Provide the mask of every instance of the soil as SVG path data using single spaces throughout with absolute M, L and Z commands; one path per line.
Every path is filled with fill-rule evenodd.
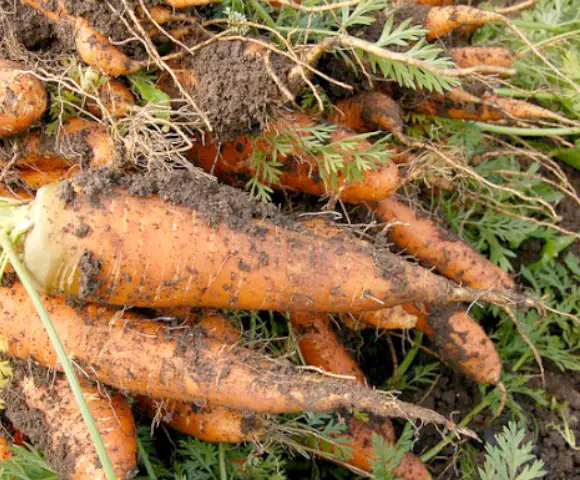
M 97 279 L 101 265 L 101 261 L 94 257 L 93 253 L 87 250 L 80 256 L 78 263 L 79 269 L 81 273 L 80 278 L 80 282 L 79 295 L 80 299 L 84 299 L 92 295 L 97 290 L 101 283 Z
M 5 414 L 16 429 L 26 434 L 36 448 L 47 455 L 47 461 L 50 467 L 62 478 L 69 478 L 75 464 L 75 460 L 67 446 L 66 440 L 62 441 L 57 445 L 53 445 L 50 427 L 46 422 L 42 411 L 30 408 L 26 405 L 20 384 L 23 378 L 27 377 L 32 378 L 35 385 L 41 385 L 45 386 L 52 381 L 52 375 L 50 371 L 28 362 L 11 359 L 11 364 L 14 374 L 8 386 L 2 390 L 2 396 L 5 403 Z
M 22 4 L 21 0 L 0 0 L 0 25 L 2 25 L 2 32 L 12 32 L 16 40 L 25 46 L 27 50 L 36 51 L 42 47 L 50 44 L 56 40 L 56 32 L 53 24 L 35 9 L 27 5 Z
M 285 101 L 271 73 L 268 72 L 263 55 L 249 54 L 245 53 L 247 47 L 255 44 L 236 40 L 216 42 L 201 49 L 197 55 L 189 60 L 195 73 L 196 83 L 195 94 L 198 105 L 207 115 L 217 137 L 224 142 L 243 134 L 250 133 L 254 127 L 263 127 L 272 114 L 272 109 Z M 285 58 L 275 54 L 270 54 L 270 70 L 280 79 L 284 79 L 291 65 Z

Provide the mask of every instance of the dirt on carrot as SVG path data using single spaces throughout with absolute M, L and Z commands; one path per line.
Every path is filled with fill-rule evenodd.
M 283 57 L 272 53 L 269 57 L 269 72 L 262 54 L 245 54 L 248 42 L 236 41 L 219 41 L 203 48 L 193 57 L 187 60 L 195 73 L 196 91 L 201 93 L 195 96 L 199 106 L 207 115 L 216 135 L 223 141 L 251 132 L 252 128 L 264 126 L 272 112 L 272 108 L 281 102 L 281 95 L 273 75 L 283 80 L 292 64 Z
M 87 250 L 85 250 L 79 259 L 78 265 L 80 270 L 80 285 L 79 296 L 81 300 L 88 297 L 95 292 L 101 283 L 97 278 L 100 270 L 101 263 L 99 259 L 95 257 L 93 253 Z
M 48 459 L 49 464 L 60 477 L 65 476 L 74 470 L 75 460 L 70 451 L 65 436 L 58 445 L 53 445 L 52 434 L 42 411 L 27 406 L 24 400 L 25 396 L 18 381 L 24 377 L 31 377 L 35 385 L 47 385 L 54 379 L 50 371 L 37 366 L 33 362 L 11 359 L 10 361 L 13 372 L 13 376 L 8 386 L 1 391 L 1 395 L 4 401 L 6 413 L 13 425 L 20 430 L 25 432 L 37 449 L 41 451 L 50 451 L 51 455 Z

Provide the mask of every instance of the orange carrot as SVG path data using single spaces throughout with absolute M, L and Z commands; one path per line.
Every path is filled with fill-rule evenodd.
M 467 68 L 482 65 L 500 66 L 508 68 L 511 67 L 516 59 L 515 53 L 508 49 L 500 47 L 473 47 L 458 47 L 449 49 L 451 56 L 457 65 L 462 68 Z
M 33 168 L 43 170 L 55 170 L 68 168 L 76 162 L 86 166 L 94 167 L 114 164 L 119 157 L 114 141 L 104 126 L 96 122 L 76 117 L 65 121 L 59 131 L 58 137 L 50 136 L 43 132 L 37 131 L 32 131 L 17 141 L 18 149 L 18 157 L 16 165 L 22 168 Z
M 99 98 L 101 105 L 91 102 L 87 104 L 88 110 L 95 116 L 100 117 L 105 113 L 114 118 L 121 118 L 127 116 L 136 102 L 135 98 L 129 87 L 117 80 L 110 80 L 102 85 L 99 90 Z M 104 112 L 100 111 L 104 107 Z
M 348 376 L 365 385 L 366 381 L 364 374 L 356 362 L 337 337 L 326 314 L 302 312 L 292 312 L 289 316 L 289 320 L 299 337 L 298 344 L 302 357 L 307 364 L 315 366 L 332 373 L 343 376 Z
M 326 314 L 315 314 L 300 312 L 294 312 L 288 317 L 292 325 L 300 335 L 298 344 L 301 354 L 307 364 L 318 367 L 337 375 L 347 375 L 353 377 L 355 381 L 364 385 L 366 381 L 364 374 L 358 365 L 337 337 L 330 325 Z M 366 471 L 371 471 L 371 465 L 367 458 L 372 457 L 372 432 L 378 433 L 389 443 L 394 443 L 395 439 L 394 429 L 390 420 L 370 418 L 368 422 L 364 422 L 354 417 L 350 417 L 347 422 L 348 428 L 347 432 L 341 432 L 340 436 L 349 438 L 352 449 L 351 457 L 344 460 L 348 464 Z M 406 453 L 403 457 L 402 463 L 393 469 L 394 477 L 412 480 L 431 477 L 419 458 L 410 453 Z M 333 444 L 318 446 L 337 454 L 337 449 Z M 329 461 L 333 459 L 326 457 Z
M 73 27 L 76 50 L 83 61 L 89 65 L 94 65 L 107 74 L 114 77 L 134 73 L 146 65 L 129 57 L 112 44 L 110 40 L 98 31 L 84 18 L 72 15 L 65 8 L 64 0 L 59 0 L 55 3 L 47 0 L 22 0 L 22 2 L 36 9 L 51 21 L 58 24 L 67 24 Z
M 23 260 L 40 288 L 46 292 L 100 300 L 110 304 L 145 306 L 156 308 L 183 305 L 288 311 L 345 311 L 370 310 L 416 301 L 441 303 L 471 301 L 475 298 L 497 302 L 516 300 L 497 296 L 495 292 L 480 292 L 458 287 L 451 282 L 397 256 L 337 240 L 330 241 L 302 230 L 303 226 L 294 223 L 233 190 L 187 172 L 168 173 L 163 171 L 126 177 L 118 173 L 101 170 L 78 176 L 74 184 L 52 184 L 39 190 L 33 203 L 15 208 L 14 215 L 33 226 L 22 236 Z M 126 188 L 147 195 L 157 192 L 169 199 L 189 206 L 170 205 L 158 197 L 142 198 L 130 195 Z M 72 233 L 81 226 L 89 234 L 79 237 Z M 251 216 L 269 217 L 263 221 Z
M 32 74 L 26 72 L 24 67 L 14 62 L 0 59 L 0 137 L 13 135 L 24 131 L 41 118 L 47 109 L 47 95 L 42 82 Z
M 0 461 L 9 459 L 13 456 L 12 452 L 10 450 L 10 445 L 8 440 L 0 431 Z
M 414 210 L 393 198 L 380 201 L 377 205 L 375 213 L 384 222 L 398 222 L 389 228 L 388 232 L 389 238 L 399 246 L 422 261 L 435 268 L 438 272 L 447 277 L 467 286 L 484 290 L 501 289 L 514 289 L 515 285 L 513 279 L 505 272 L 480 255 L 476 250 L 465 242 L 438 226 L 433 220 L 419 216 Z
M 352 97 L 341 100 L 336 103 L 335 110 L 329 119 L 344 126 L 359 132 L 379 131 L 377 130 L 389 131 L 397 138 L 406 143 L 408 142 L 403 133 L 403 111 L 395 101 L 386 94 L 379 92 L 362 92 Z
M 443 417 L 429 410 L 399 402 L 381 395 L 366 387 L 295 369 L 279 360 L 274 360 L 242 347 L 224 344 L 211 338 L 201 329 L 193 327 L 188 331 L 180 329 L 178 334 L 164 322 L 151 322 L 128 312 L 108 310 L 91 305 L 79 312 L 58 298 L 43 298 L 44 302 L 66 351 L 75 363 L 83 366 L 83 371 L 95 379 L 120 389 L 149 396 L 189 402 L 206 401 L 208 406 L 221 406 L 260 413 L 294 413 L 304 411 L 328 411 L 340 408 L 355 408 L 382 416 L 401 415 L 449 424 Z M 16 358 L 33 359 L 45 367 L 60 368 L 48 336 L 36 316 L 33 305 L 20 283 L 10 288 L 0 288 L 0 334 L 7 343 L 7 354 Z
M 6 406 L 6 416 L 15 426 L 29 437 L 33 445 L 42 450 L 46 456 L 48 464 L 56 471 L 60 478 L 78 480 L 90 478 L 105 478 L 97 453 L 66 379 L 60 376 L 53 381 L 50 372 L 23 362 L 11 361 L 14 373 L 9 386 L 2 392 Z M 124 397 L 117 393 L 107 396 L 95 385 L 82 381 L 81 387 L 89 408 L 98 428 L 118 478 L 124 478 L 133 473 L 136 467 L 136 451 L 137 447 L 135 426 L 130 407 Z M 66 445 L 65 450 L 60 447 Z
M 433 7 L 428 9 L 423 25 L 428 30 L 427 39 L 432 40 L 439 38 L 455 29 L 466 27 L 478 27 L 487 23 L 497 21 L 499 16 L 495 13 L 464 5 L 448 5 L 450 6 Z
M 220 3 L 222 0 L 165 0 L 165 3 L 175 8 L 182 8 L 207 5 L 215 3 Z
M 319 166 L 319 159 L 310 157 L 298 144 L 288 155 L 277 155 L 276 161 L 282 163 L 281 172 L 276 184 L 271 186 L 317 195 L 323 195 L 329 193 L 339 193 L 342 200 L 353 203 L 384 198 L 393 193 L 400 185 L 397 167 L 391 162 L 379 166 L 376 171 L 366 171 L 361 181 L 346 183 L 344 175 L 339 175 L 336 189 L 332 188 L 330 176 L 323 173 Z M 256 175 L 256 168 L 251 161 L 252 153 L 272 151 L 272 140 L 280 135 L 279 131 L 292 132 L 298 136 L 307 136 L 308 132 L 303 128 L 313 124 L 313 120 L 307 115 L 297 112 L 292 112 L 272 121 L 267 129 L 254 138 L 250 136 L 242 136 L 220 146 L 219 150 L 217 144 L 196 142 L 190 153 L 190 157 L 194 163 L 213 173 L 221 179 L 233 183 L 240 183 L 240 178 L 245 184 L 250 176 Z M 336 131 L 331 134 L 331 142 L 337 142 L 353 135 L 351 130 L 338 126 Z M 364 152 L 370 148 L 370 144 L 365 140 L 359 140 L 354 152 Z M 344 151 L 345 163 L 353 160 L 348 151 Z

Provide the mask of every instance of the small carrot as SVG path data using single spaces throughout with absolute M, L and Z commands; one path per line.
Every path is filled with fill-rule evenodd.
M 43 116 L 47 107 L 47 96 L 43 83 L 30 73 L 26 73 L 25 69 L 17 63 L 0 59 L 0 137 L 14 135 L 26 130 Z
M 29 437 L 33 445 L 42 450 L 46 456 L 48 464 L 56 471 L 60 478 L 78 480 L 90 478 L 106 478 L 96 451 L 67 381 L 64 377 L 59 376 L 53 381 L 49 372 L 44 369 L 12 360 L 14 373 L 9 385 L 3 392 L 6 408 L 6 416 L 15 426 Z M 82 381 L 81 387 L 89 408 L 94 418 L 118 478 L 125 478 L 133 473 L 136 468 L 136 451 L 137 447 L 135 426 L 131 410 L 125 398 L 117 393 L 107 396 L 95 385 Z M 65 443 L 66 449 L 60 448 Z
M 407 140 L 403 133 L 403 112 L 399 105 L 389 96 L 380 92 L 361 92 L 352 97 L 340 100 L 336 103 L 334 112 L 329 119 L 334 122 L 341 124 L 357 132 L 381 131 L 389 131 L 398 139 L 407 144 Z
M 476 250 L 465 242 L 439 226 L 432 220 L 421 216 L 414 210 L 393 198 L 389 198 L 378 202 L 375 211 L 377 217 L 386 222 L 398 222 L 389 228 L 388 233 L 389 238 L 399 246 L 422 261 L 433 267 L 441 274 L 461 284 L 484 290 L 490 289 L 514 289 L 515 285 L 513 279 L 505 272 L 480 255 Z
M 175 8 L 184 8 L 198 6 L 202 6 L 221 2 L 221 0 L 164 0 L 166 4 L 167 4 Z
M 13 455 L 11 451 L 10 450 L 10 444 L 7 438 L 0 431 L 0 461 L 6 460 L 11 458 Z
M 99 100 L 101 105 L 90 101 L 87 105 L 88 110 L 95 116 L 100 117 L 104 114 L 109 115 L 114 118 L 121 118 L 127 116 L 136 103 L 135 97 L 129 88 L 123 83 L 117 80 L 111 79 L 99 88 Z
M 516 59 L 516 54 L 512 51 L 508 49 L 500 47 L 470 47 L 457 47 L 449 49 L 451 56 L 457 65 L 462 68 L 467 68 L 482 65 L 502 66 L 507 68 L 511 67 Z
M 145 64 L 129 57 L 112 44 L 110 40 L 98 31 L 84 18 L 72 15 L 66 11 L 64 0 L 59 0 L 55 2 L 44 0 L 22 0 L 22 2 L 36 9 L 52 22 L 59 24 L 67 24 L 73 27 L 76 50 L 83 61 L 89 65 L 94 65 L 107 74 L 114 77 L 131 74 L 143 68 Z
M 53 323 L 71 359 L 93 378 L 120 389 L 148 396 L 189 402 L 206 401 L 208 406 L 221 406 L 239 410 L 249 410 L 259 413 L 295 413 L 303 411 L 328 411 L 340 408 L 355 408 L 382 416 L 402 415 L 452 425 L 435 412 L 403 403 L 381 395 L 368 388 L 294 368 L 290 365 L 235 345 L 228 345 L 211 338 L 200 328 L 179 329 L 179 333 L 164 323 L 148 321 L 130 312 L 109 310 L 90 305 L 79 311 L 66 305 L 65 301 L 57 298 L 43 298 Z M 56 355 L 40 322 L 36 319 L 34 307 L 22 286 L 17 283 L 10 289 L 0 287 L 0 334 L 7 343 L 7 355 L 23 359 L 33 359 L 45 367 L 60 368 Z
M 31 131 L 16 141 L 18 159 L 16 165 L 22 168 L 33 168 L 43 170 L 56 170 L 69 167 L 76 163 L 86 166 L 95 167 L 103 165 L 110 165 L 116 162 L 120 157 L 119 153 L 114 141 L 108 132 L 105 126 L 93 121 L 75 117 L 65 121 L 59 131 L 58 136 L 50 136 L 40 131 Z
M 20 237 L 24 263 L 41 289 L 52 294 L 96 299 L 114 305 L 132 305 L 156 308 L 186 305 L 222 308 L 267 309 L 282 311 L 346 311 L 371 310 L 415 301 L 441 303 L 471 301 L 476 298 L 501 303 L 516 300 L 516 296 L 461 288 L 417 265 L 407 262 L 398 256 L 337 240 L 330 241 L 307 232 L 300 226 L 238 192 L 187 172 L 157 172 L 126 177 L 117 172 L 98 170 L 76 176 L 75 183 L 51 184 L 40 189 L 32 203 L 11 208 L 14 215 L 3 220 L 5 226 L 25 221 L 31 227 Z M 127 189 L 147 195 L 157 192 L 180 205 L 171 205 L 158 197 L 142 198 L 131 195 Z M 88 233 L 81 238 L 73 233 L 81 226 Z
M 353 380 L 363 385 L 367 383 L 365 375 L 332 329 L 327 314 L 315 314 L 300 312 L 292 312 L 289 317 L 290 322 L 299 335 L 298 345 L 302 356 L 307 364 L 321 368 L 333 374 L 352 376 Z M 349 445 L 352 449 L 351 456 L 346 459 L 338 458 L 336 459 L 366 471 L 372 471 L 371 465 L 367 458 L 372 457 L 372 432 L 378 433 L 389 443 L 394 443 L 395 437 L 393 425 L 389 419 L 380 419 L 372 418 L 365 422 L 351 416 L 347 421 L 348 430 L 340 434 L 341 438 L 347 437 L 350 441 Z M 426 478 L 431 478 L 421 460 L 411 453 L 405 453 L 400 464 L 392 470 L 393 476 L 407 480 L 414 480 Z M 318 445 L 319 449 L 337 453 L 338 448 L 331 444 Z M 332 457 L 324 457 L 331 461 Z
M 455 29 L 466 27 L 478 27 L 490 22 L 497 22 L 500 16 L 494 12 L 487 11 L 465 5 L 450 5 L 446 6 L 440 6 L 429 8 L 425 13 L 425 19 L 423 24 L 428 31 L 427 36 L 427 40 L 434 40 L 439 38 Z
M 365 384 L 366 380 L 364 374 L 356 362 L 337 337 L 326 314 L 302 312 L 292 312 L 289 316 L 289 320 L 298 336 L 298 346 L 305 362 L 309 365 L 313 365 L 331 373 L 343 376 L 349 376 L 360 383 Z

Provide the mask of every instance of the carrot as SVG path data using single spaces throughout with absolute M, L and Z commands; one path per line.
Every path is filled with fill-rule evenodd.
M 386 94 L 379 92 L 362 92 L 352 97 L 340 100 L 336 103 L 335 110 L 330 117 L 330 120 L 358 132 L 365 132 L 381 130 L 385 131 L 389 131 L 397 138 L 407 144 L 407 140 L 403 133 L 403 111 L 395 101 Z
M 112 44 L 110 40 L 99 32 L 84 18 L 70 14 L 66 11 L 64 0 L 59 0 L 55 3 L 47 0 L 22 0 L 22 2 L 36 9 L 52 22 L 59 24 L 68 24 L 74 28 L 74 39 L 77 52 L 83 61 L 89 65 L 94 65 L 108 75 L 115 77 L 134 73 L 144 67 L 144 63 L 134 60 L 123 53 Z
M 32 193 L 47 184 L 68 178 L 74 174 L 77 170 L 71 167 L 70 169 L 59 169 L 42 171 L 34 170 L 15 170 L 16 181 L 7 182 L 10 189 L 14 190 L 14 193 L 19 195 L 22 193 Z M 7 195 L 10 197 L 13 195 Z
M 393 400 L 362 386 L 295 369 L 279 360 L 273 360 L 245 348 L 225 344 L 209 337 L 202 329 L 192 327 L 188 332 L 181 328 L 178 333 L 163 322 L 151 322 L 129 312 L 109 310 L 90 305 L 80 311 L 66 305 L 65 301 L 57 298 L 43 298 L 50 316 L 69 356 L 92 378 L 117 388 L 139 394 L 188 402 L 206 401 L 208 406 L 221 406 L 239 410 L 249 410 L 259 413 L 295 413 L 303 411 L 328 411 L 340 408 L 355 408 L 382 416 L 401 415 L 451 424 L 434 412 Z M 22 285 L 16 284 L 10 289 L 0 287 L 0 305 L 1 311 L 0 334 L 7 343 L 7 355 L 17 358 L 34 360 L 45 367 L 60 368 L 49 339 L 40 322 L 36 320 L 34 307 Z
M 452 367 L 461 372 L 476 382 L 482 384 L 498 384 L 501 371 L 501 360 L 493 343 L 487 336 L 481 326 L 460 307 L 447 308 L 409 304 L 405 304 L 389 308 L 372 311 L 355 313 L 343 313 L 339 317 L 342 322 L 357 329 L 367 325 L 382 329 L 399 329 L 416 328 L 425 333 Z M 340 238 L 346 236 L 345 232 L 332 223 L 316 219 L 303 222 L 306 227 L 327 238 Z M 362 242 L 353 238 L 347 238 L 351 244 L 362 244 Z M 327 354 L 330 362 L 333 357 L 339 358 L 338 353 Z M 318 348 L 322 349 L 325 344 L 319 341 Z M 340 345 L 332 350 L 337 351 Z M 315 359 L 323 356 L 319 354 Z
M 0 137 L 13 135 L 26 130 L 43 116 L 47 107 L 47 95 L 42 82 L 30 73 L 26 73 L 24 67 L 14 62 L 0 59 Z
M 102 165 L 109 165 L 115 163 L 120 157 L 114 141 L 104 126 L 96 122 L 76 117 L 64 122 L 57 137 L 47 135 L 45 132 L 37 131 L 30 132 L 17 141 L 17 147 L 18 157 L 16 165 L 22 168 L 34 168 L 42 170 L 56 170 L 64 168 L 68 168 L 76 162 L 86 166 L 94 167 Z
M 99 99 L 102 107 L 93 102 L 89 102 L 87 105 L 88 110 L 95 116 L 100 117 L 104 114 L 107 114 L 114 118 L 121 118 L 127 116 L 136 103 L 135 97 L 128 86 L 118 80 L 110 80 L 102 85 L 99 90 Z M 104 107 L 104 112 L 100 110 Z
M 499 121 L 519 119 L 530 121 L 537 120 L 546 120 L 563 121 L 563 117 L 554 112 L 525 101 L 486 94 L 480 98 L 472 95 L 460 87 L 456 87 L 444 95 L 433 95 L 419 103 L 414 109 L 419 112 L 434 115 L 444 116 L 456 119 L 483 121 Z
M 23 362 L 12 361 L 14 374 L 7 389 L 3 391 L 6 407 L 6 416 L 15 426 L 29 437 L 32 443 L 46 455 L 48 463 L 62 479 L 105 479 L 105 474 L 99 461 L 97 453 L 66 379 L 60 376 L 52 381 L 50 372 Z M 90 410 L 94 418 L 118 478 L 126 478 L 136 469 L 136 451 L 137 447 L 135 426 L 131 410 L 126 400 L 119 394 L 104 395 L 98 387 L 83 381 L 81 386 Z
M 455 29 L 466 27 L 478 27 L 489 22 L 493 22 L 498 20 L 498 15 L 495 13 L 464 5 L 448 5 L 450 6 L 433 7 L 428 9 L 423 24 L 428 31 L 427 36 L 427 40 L 434 40 L 439 38 Z
M 211 443 L 239 443 L 245 441 L 250 441 L 263 437 L 266 433 L 263 429 L 261 417 L 251 412 L 243 412 L 219 406 L 209 407 L 199 407 L 191 403 L 172 401 L 158 401 L 144 397 L 139 397 L 138 403 L 149 415 L 156 418 L 160 416 L 163 423 L 177 431 Z
M 165 3 L 175 8 L 182 8 L 207 5 L 215 3 L 220 3 L 222 0 L 165 0 Z
M 358 382 L 364 384 L 366 383 L 365 375 L 345 347 L 340 341 L 331 326 L 327 314 L 302 312 L 292 312 L 289 316 L 289 320 L 299 337 L 298 344 L 302 357 L 306 363 L 323 369 L 334 374 L 351 377 Z
M 307 232 L 300 226 L 238 192 L 187 172 L 173 173 L 162 171 L 126 177 L 117 172 L 98 170 L 79 175 L 75 183 L 51 184 L 40 189 L 32 203 L 12 208 L 14 216 L 3 218 L 4 225 L 23 222 L 31 226 L 21 238 L 23 261 L 41 290 L 53 294 L 95 299 L 114 305 L 131 305 L 157 308 L 183 305 L 288 311 L 324 311 L 335 312 L 377 309 L 414 301 L 441 303 L 471 301 L 475 298 L 497 302 L 515 301 L 516 297 L 458 287 L 449 281 L 397 256 L 337 240 L 330 241 Z M 142 195 L 157 193 L 183 205 L 171 205 L 158 197 L 142 198 L 130 195 L 126 188 Z M 89 234 L 81 237 L 72 234 L 80 226 Z M 269 217 L 261 221 L 252 216 Z
M 281 172 L 276 184 L 271 186 L 317 195 L 323 195 L 329 193 L 340 193 L 341 200 L 354 203 L 387 197 L 399 187 L 400 182 L 396 165 L 391 162 L 382 165 L 375 171 L 366 171 L 361 181 L 346 183 L 344 175 L 338 175 L 337 189 L 332 189 L 330 175 L 325 177 L 318 164 L 318 159 L 311 157 L 298 146 L 286 155 L 278 155 L 276 161 L 282 163 Z M 245 184 L 250 175 L 256 175 L 256 168 L 251 161 L 252 154 L 256 152 L 267 152 L 272 150 L 272 142 L 279 134 L 279 130 L 294 132 L 301 137 L 309 134 L 302 128 L 312 125 L 313 120 L 307 115 L 297 112 L 293 112 L 271 122 L 267 129 L 254 138 L 250 136 L 241 136 L 219 147 L 213 143 L 196 142 L 190 152 L 190 158 L 196 164 L 229 183 L 240 183 L 241 178 Z M 331 134 L 331 142 L 338 142 L 354 134 L 348 129 L 338 126 L 336 131 Z M 370 148 L 370 144 L 365 140 L 359 140 L 353 151 L 364 152 Z M 345 163 L 353 160 L 345 151 Z
M 11 451 L 10 450 L 10 445 L 7 438 L 0 432 L 0 461 L 6 460 L 11 458 L 13 455 Z
M 375 212 L 378 218 L 386 222 L 398 222 L 389 228 L 388 233 L 389 238 L 399 246 L 422 261 L 433 267 L 441 274 L 461 284 L 484 290 L 503 289 L 515 289 L 514 280 L 505 272 L 480 255 L 475 249 L 439 226 L 433 220 L 420 216 L 417 212 L 397 200 L 390 198 L 378 202 Z
M 458 47 L 449 49 L 451 56 L 457 65 L 462 68 L 467 68 L 482 65 L 502 66 L 507 68 L 511 67 L 516 59 L 515 53 L 508 49 L 500 47 L 473 47 Z
M 353 321 L 359 325 L 366 325 L 388 330 L 395 329 L 416 328 L 426 334 L 448 364 L 457 371 L 462 373 L 478 384 L 499 384 L 502 366 L 500 357 L 493 343 L 479 324 L 460 307 L 436 307 L 432 306 L 419 308 L 410 304 L 402 306 L 370 312 L 362 312 L 346 319 L 348 323 Z M 343 314 L 341 320 L 347 315 Z

